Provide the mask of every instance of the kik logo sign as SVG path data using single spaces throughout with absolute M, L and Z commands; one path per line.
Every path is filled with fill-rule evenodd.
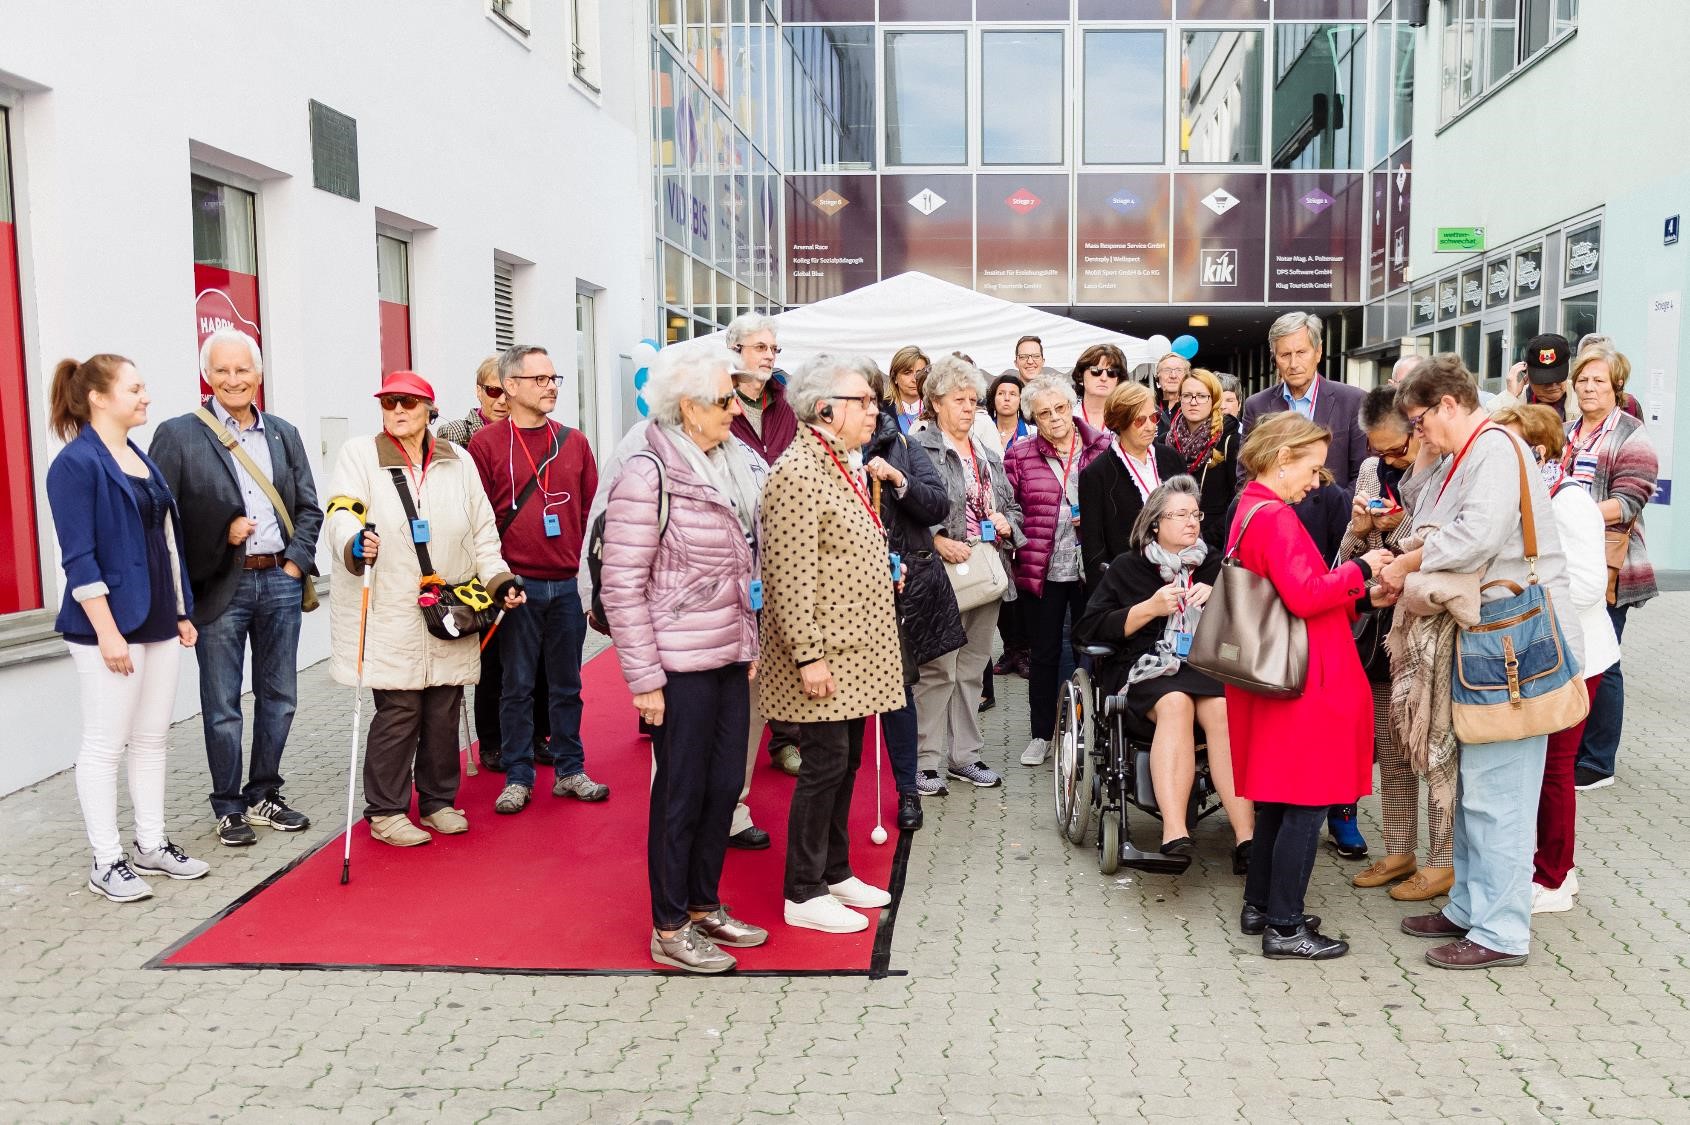
M 1236 286 L 1238 282 L 1238 258 L 1236 249 L 1202 249 L 1200 253 L 1200 284 L 1204 286 Z

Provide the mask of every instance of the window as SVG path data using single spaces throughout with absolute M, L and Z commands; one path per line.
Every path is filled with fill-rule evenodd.
M 1520 45 L 1520 57 L 1523 61 L 1539 53 L 1552 43 L 1569 34 L 1576 27 L 1578 0 L 1520 0 L 1523 7 L 1523 33 Z
M 1355 114 L 1362 103 L 1365 34 L 1362 24 L 1275 24 L 1275 79 L 1273 105 L 1273 167 L 1306 170 L 1359 168 L 1362 162 L 1363 129 Z
M 43 602 L 39 562 L 28 406 L 15 223 L 11 194 L 7 110 L 0 106 L 0 471 L 4 471 L 0 488 L 0 615 L 42 608 Z
M 886 156 L 889 165 L 962 165 L 968 163 L 968 113 L 966 39 L 963 32 L 888 32 L 885 37 Z
M 412 368 L 409 290 L 408 243 L 397 237 L 377 233 L 376 246 L 381 374 Z
M 529 0 L 487 0 L 489 15 L 502 27 L 521 38 L 526 39 L 530 33 Z
M 571 0 L 572 71 L 576 79 L 595 92 L 600 91 L 599 56 L 599 0 Z
M 1083 159 L 1091 164 L 1160 164 L 1165 158 L 1166 81 L 1165 76 L 1165 37 L 1162 31 L 1109 31 L 1086 31 L 1084 38 L 1084 128 Z
M 1440 49 L 1441 119 L 1447 122 L 1515 72 L 1570 36 L 1576 28 L 1578 0 L 1445 0 Z
M 1182 134 L 1180 160 L 1182 164 L 1257 164 L 1262 162 L 1262 34 L 1258 31 L 1209 31 L 1182 32 L 1181 89 Z
M 1064 71 L 1064 34 L 1060 31 L 988 31 L 981 34 L 982 91 L 981 95 L 982 163 L 990 165 L 1060 165 L 1064 160 L 1063 123 L 1067 86 Z
M 514 269 L 511 264 L 495 258 L 493 295 L 494 345 L 495 351 L 502 351 L 516 344 L 514 288 Z
M 873 26 L 829 27 L 804 26 L 788 29 L 788 169 L 792 171 L 848 171 L 874 169 L 875 88 Z
M 576 368 L 578 387 L 578 425 L 593 448 L 598 449 L 597 432 L 597 347 L 596 292 L 579 287 L 576 296 Z
M 196 347 L 219 328 L 234 327 L 247 333 L 262 346 L 263 340 L 260 325 L 260 284 L 256 238 L 256 194 L 200 174 L 191 176 L 191 191 L 195 286 Z M 201 379 L 200 394 L 208 396 L 212 390 Z
M 1561 333 L 1575 348 L 1582 336 L 1596 331 L 1598 323 L 1598 296 L 1594 291 L 1563 300 L 1561 307 Z

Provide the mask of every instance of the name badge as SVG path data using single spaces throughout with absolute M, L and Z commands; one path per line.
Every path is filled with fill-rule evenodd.
M 429 520 L 422 518 L 410 520 L 413 542 L 417 544 L 427 544 L 430 540 L 430 531 Z
M 754 612 L 762 610 L 764 603 L 764 593 L 763 582 L 759 579 L 752 579 L 749 585 L 749 601 L 750 607 Z
M 1073 503 L 1069 505 L 1070 509 L 1071 518 L 1077 522 L 1080 518 L 1080 507 L 1078 503 Z
M 549 538 L 561 536 L 561 526 L 559 516 L 554 513 L 545 513 L 543 517 L 544 534 Z
M 987 543 L 995 541 L 997 534 L 995 526 L 989 519 L 981 520 L 979 536 L 981 541 Z
M 1183 660 L 1188 657 L 1191 649 L 1193 634 L 1189 632 L 1177 632 L 1175 639 L 1175 655 Z
M 891 552 L 889 556 L 892 578 L 895 583 L 901 581 L 903 576 L 903 562 L 900 554 L 896 552 Z

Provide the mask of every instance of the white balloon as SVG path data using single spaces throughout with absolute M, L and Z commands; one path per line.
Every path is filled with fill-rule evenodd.
M 1146 343 L 1159 357 L 1166 354 L 1172 350 L 1172 344 L 1170 339 L 1163 335 L 1157 334 L 1148 338 Z
M 649 340 L 641 339 L 630 351 L 630 356 L 636 369 L 650 366 L 657 354 L 657 350 Z

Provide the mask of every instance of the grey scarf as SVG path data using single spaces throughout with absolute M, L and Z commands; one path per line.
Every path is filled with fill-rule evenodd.
M 760 493 L 758 483 L 737 442 L 725 441 L 706 453 L 678 425 L 664 425 L 665 434 L 697 473 L 710 485 L 715 488 L 734 511 L 748 540 L 754 539 Z
M 1202 607 L 1189 606 L 1168 616 L 1162 635 L 1157 640 L 1152 650 L 1140 656 L 1128 673 L 1128 685 L 1151 679 L 1174 674 L 1184 662 L 1178 654 L 1177 641 L 1178 634 L 1194 632 Z M 1164 583 L 1178 582 L 1193 574 L 1206 558 L 1208 546 L 1199 538 L 1193 545 L 1177 553 L 1168 550 L 1153 540 L 1143 548 L 1143 555 L 1156 566 Z

